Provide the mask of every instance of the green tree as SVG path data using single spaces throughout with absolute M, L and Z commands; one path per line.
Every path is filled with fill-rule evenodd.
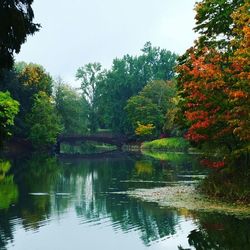
M 31 7 L 33 0 L 2 0 L 0 6 L 0 21 L 1 25 L 0 32 L 0 69 L 5 68 L 11 68 L 14 62 L 13 55 L 15 53 L 19 53 L 22 44 L 26 41 L 27 35 L 32 35 L 40 29 L 40 25 L 32 23 L 34 16 L 33 11 Z
M 138 123 L 146 125 L 147 124 L 153 124 L 153 126 L 155 126 L 157 132 L 160 133 L 158 132 L 162 129 L 164 122 L 164 116 L 161 112 L 157 104 L 153 103 L 152 100 L 142 95 L 136 95 L 138 96 L 134 96 L 129 99 L 125 108 L 128 114 L 129 121 L 131 122 L 134 131 L 138 126 Z
M 80 80 L 81 84 L 81 88 L 83 92 L 83 95 L 87 101 L 89 106 L 89 118 L 90 130 L 91 132 L 95 132 L 97 130 L 98 126 L 97 105 L 96 106 L 97 92 L 97 88 L 98 84 L 102 81 L 104 74 L 103 70 L 102 72 L 102 67 L 100 63 L 89 63 L 82 67 L 77 70 L 76 77 L 77 80 Z
M 84 97 L 80 94 L 74 89 L 67 85 L 59 81 L 56 87 L 55 96 L 56 107 L 57 111 L 61 118 L 62 123 L 64 128 L 63 133 L 66 134 L 83 134 L 87 132 L 88 122 L 88 104 Z
M 26 118 L 27 114 L 31 112 L 31 109 L 34 102 L 35 97 L 40 91 L 46 93 L 46 95 L 50 97 L 52 94 L 53 79 L 52 78 L 41 65 L 33 64 L 34 63 L 27 64 L 22 62 L 15 65 L 15 71 L 18 79 L 16 88 L 20 90 L 15 97 L 20 103 L 21 107 L 20 112 L 17 117 L 16 121 L 16 125 L 15 134 L 22 137 L 26 137 L 28 130 L 26 124 Z
M 156 80 L 148 83 L 142 90 L 139 94 L 130 98 L 127 102 L 125 109 L 127 113 L 129 121 L 131 122 L 133 129 L 136 129 L 138 125 L 138 122 L 143 125 L 152 124 L 155 126 L 155 135 L 159 135 L 162 132 L 164 132 L 164 125 L 168 118 L 166 115 L 167 111 L 173 106 L 172 99 L 176 94 L 176 87 L 175 82 L 168 81 L 168 82 L 161 80 Z
M 123 109 L 126 105 L 129 98 L 138 94 L 148 82 L 155 80 L 171 80 L 174 76 L 174 68 L 176 64 L 177 55 L 159 47 L 153 47 L 148 41 L 142 50 L 142 55 L 133 57 L 134 56 L 126 55 L 120 59 L 114 59 L 112 67 L 105 75 L 104 79 L 100 83 L 97 88 L 97 99 L 99 115 L 104 127 L 111 128 L 115 131 L 126 133 L 131 133 L 133 130 L 127 116 L 127 112 Z
M 13 99 L 11 97 L 9 92 L 0 92 L 0 145 L 2 145 L 3 141 L 7 136 L 11 134 L 10 131 L 11 126 L 15 125 L 14 124 L 14 119 L 19 110 L 19 103 Z
M 14 65 L 13 69 L 9 70 L 3 70 L 2 80 L 1 83 L 0 90 L 5 91 L 9 91 L 12 97 L 20 103 L 20 111 L 17 115 L 15 119 L 15 126 L 13 130 L 13 135 L 21 137 L 27 137 L 27 131 L 28 131 L 25 118 L 28 113 L 30 112 L 34 101 L 34 97 L 39 91 L 43 91 L 49 96 L 53 95 L 52 94 L 53 79 L 52 78 L 41 65 L 33 64 L 32 63 L 28 64 L 24 62 L 21 62 Z
M 198 40 L 196 43 L 201 50 L 205 46 L 222 49 L 224 50 L 227 47 L 228 50 L 231 46 L 230 42 L 233 37 L 233 32 L 235 25 L 232 15 L 235 10 L 242 6 L 245 0 L 202 0 L 196 4 L 195 11 L 196 9 L 196 25 L 194 29 L 200 35 Z
M 32 142 L 35 147 L 47 148 L 51 146 L 56 143 L 56 139 L 59 134 L 62 130 L 62 126 L 59 118 L 57 114 L 53 103 L 51 98 L 44 92 L 40 92 L 35 95 L 34 102 L 30 113 L 27 117 L 28 131 L 28 137 Z

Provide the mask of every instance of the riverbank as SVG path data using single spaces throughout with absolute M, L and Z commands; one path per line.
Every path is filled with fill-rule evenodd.
M 187 152 L 190 147 L 190 145 L 188 141 L 181 137 L 175 137 L 171 138 L 164 138 L 151 141 L 147 142 L 143 142 L 141 145 L 141 149 L 144 150 L 155 150 L 160 151 L 165 150 L 163 151 L 178 152 Z
M 197 189 L 195 185 L 175 185 L 171 186 L 149 189 L 137 189 L 126 192 L 130 196 L 148 202 L 154 202 L 163 207 L 171 207 L 179 209 L 187 209 L 191 211 L 216 212 L 227 214 L 235 215 L 237 217 L 250 217 L 250 206 L 241 204 L 221 202 L 216 200 L 210 199 L 200 193 Z

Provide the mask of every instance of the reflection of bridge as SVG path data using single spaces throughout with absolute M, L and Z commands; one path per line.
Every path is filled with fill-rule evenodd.
M 127 142 L 127 138 L 125 136 L 119 135 L 112 135 L 108 134 L 108 135 L 97 134 L 95 135 L 60 135 L 57 140 L 56 148 L 56 152 L 59 153 L 60 153 L 60 147 L 61 143 L 65 143 L 68 144 L 73 145 L 78 142 L 82 142 L 91 141 L 102 143 L 109 144 L 117 146 L 118 149 L 121 149 L 123 145 Z

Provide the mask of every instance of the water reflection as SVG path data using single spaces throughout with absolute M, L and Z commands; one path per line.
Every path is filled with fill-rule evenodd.
M 0 158 L 0 209 L 8 209 L 11 205 L 15 203 L 18 197 L 18 190 L 13 180 L 13 175 L 9 175 L 8 173 L 11 167 L 11 163 L 9 161 L 1 160 Z
M 250 245 L 250 230 L 249 232 L 250 223 L 249 225 L 250 219 L 236 219 L 229 216 L 224 216 L 217 214 L 205 214 L 203 213 L 198 216 L 199 219 L 197 223 L 198 226 L 196 230 L 191 231 L 188 237 L 190 246 L 194 246 L 196 250 L 197 249 L 220 249 L 224 250 L 229 249 L 249 249 Z
M 119 239 L 121 245 L 120 249 L 127 249 L 132 242 L 137 249 L 164 249 L 185 249 L 249 249 L 250 243 L 249 219 L 240 220 L 230 216 L 216 214 L 192 213 L 184 209 L 180 210 L 161 208 L 156 205 L 131 198 L 119 192 L 133 188 L 169 185 L 170 181 L 176 183 L 191 178 L 192 174 L 199 172 L 188 156 L 182 156 L 186 159 L 182 161 L 180 157 L 168 156 L 160 161 L 140 156 L 126 156 L 114 159 L 108 158 L 87 160 L 73 159 L 65 159 L 59 160 L 55 157 L 34 155 L 26 159 L 18 160 L 11 170 L 11 163 L 7 161 L 0 161 L 0 200 L 1 204 L 0 211 L 0 249 L 64 249 L 67 239 L 63 237 L 57 243 L 57 248 L 53 246 L 53 236 L 42 236 L 43 228 L 50 234 L 55 234 L 53 227 L 60 228 L 68 235 L 79 235 L 84 229 L 93 232 L 92 236 L 85 237 L 85 243 L 91 238 L 99 237 L 103 244 Z M 30 248 L 21 246 L 17 236 L 21 233 L 29 240 Z M 109 232 L 110 238 L 106 239 L 98 234 L 101 226 L 105 232 Z M 128 234 L 134 237 L 131 243 L 124 241 L 123 236 L 117 236 Z M 28 232 L 36 232 L 36 245 L 32 245 L 33 236 Z M 75 245 L 79 244 L 84 235 L 76 239 Z M 134 239 L 140 237 L 141 245 Z M 45 244 L 39 248 L 38 242 Z M 66 226 L 73 223 L 73 227 Z M 60 221 L 65 226 L 60 226 Z M 236 234 L 238 239 L 233 239 Z M 112 228 L 112 232 L 107 228 Z

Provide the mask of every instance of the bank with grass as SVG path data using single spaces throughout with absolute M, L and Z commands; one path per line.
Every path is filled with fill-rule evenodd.
M 160 151 L 179 152 L 186 152 L 189 150 L 190 146 L 189 142 L 184 139 L 185 138 L 179 137 L 176 137 L 172 138 L 164 138 L 155 140 L 148 142 L 143 142 L 141 146 L 142 151 L 143 150 L 156 151 Z

